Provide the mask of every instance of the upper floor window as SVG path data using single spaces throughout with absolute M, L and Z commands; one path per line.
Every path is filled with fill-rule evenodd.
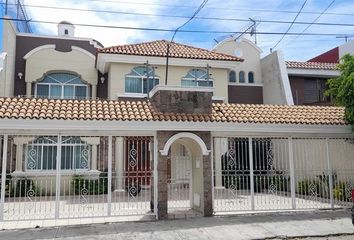
M 56 137 L 40 137 L 25 145 L 25 152 L 26 170 L 55 170 L 57 162 L 58 142 Z M 61 145 L 61 153 L 60 168 L 68 170 L 75 170 L 79 169 L 83 170 L 87 170 L 89 167 L 91 152 L 91 145 L 88 144 L 80 139 L 80 137 L 63 137 Z
M 64 32 L 65 35 L 68 35 L 69 33 L 68 29 L 65 29 Z
M 70 73 L 52 73 L 48 74 L 45 74 L 44 78 L 40 81 L 35 84 L 35 97 L 44 97 L 62 99 L 83 99 L 89 97 L 89 86 L 77 75 Z
M 229 82 L 232 83 L 236 83 L 236 72 L 232 70 L 229 72 Z
M 254 73 L 253 72 L 249 72 L 248 75 L 248 83 L 254 83 Z
M 205 87 L 213 87 L 213 79 L 209 78 L 207 71 L 206 71 L 202 69 L 193 69 L 189 71 L 186 76 L 182 78 L 181 85 L 183 87 L 194 87 L 198 86 Z
M 159 77 L 155 75 L 154 69 L 149 67 L 140 66 L 132 69 L 132 70 L 129 74 L 125 76 L 125 92 L 128 93 L 138 93 L 145 94 L 151 91 L 155 86 L 159 84 Z
M 240 71 L 239 74 L 239 82 L 241 83 L 245 83 L 245 72 L 244 71 Z

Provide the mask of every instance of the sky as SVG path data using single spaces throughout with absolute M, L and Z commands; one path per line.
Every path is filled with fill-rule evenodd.
M 85 24 L 148 28 L 175 29 L 187 21 L 189 17 L 195 12 L 202 0 L 74 0 L 24 0 L 29 18 L 33 20 L 56 22 L 66 20 L 76 24 Z M 237 19 L 247 19 L 251 18 L 263 21 L 271 20 L 292 22 L 305 1 L 303 0 L 209 0 L 205 7 L 199 12 L 198 17 Z M 303 24 L 294 24 L 289 31 L 296 33 L 317 33 L 350 34 L 354 37 L 354 0 L 336 0 L 322 16 L 320 15 L 330 4 L 334 0 L 307 0 L 307 1 L 296 21 L 301 22 L 313 22 L 328 23 L 353 24 L 352 26 L 330 26 Z M 281 42 L 274 48 L 277 42 L 281 39 L 283 35 L 257 34 L 257 44 L 263 51 L 263 56 L 269 54 L 271 47 L 275 50 L 282 50 L 286 60 L 293 60 L 304 61 L 345 42 L 345 39 L 334 36 L 311 36 L 301 35 L 285 36 Z M 75 26 L 75 36 L 79 37 L 92 38 L 100 42 L 106 47 L 121 44 L 128 44 L 163 39 L 171 40 L 173 32 L 148 31 L 95 27 Z M 186 25 L 182 30 L 199 30 L 208 31 L 239 32 L 247 26 L 249 22 L 230 20 L 220 20 L 200 19 L 196 18 Z M 212 49 L 215 44 L 215 40 L 230 34 L 220 33 L 185 33 L 179 32 L 173 41 L 208 49 Z M 285 32 L 289 27 L 291 23 L 270 23 L 262 22 L 257 25 L 257 32 Z M 57 35 L 57 24 L 33 23 L 32 27 L 35 33 L 47 35 Z M 46 8 L 44 7 L 54 7 L 84 9 L 89 11 L 66 10 Z M 245 35 L 254 41 L 254 36 Z M 172 16 L 186 16 L 184 17 L 174 17 Z

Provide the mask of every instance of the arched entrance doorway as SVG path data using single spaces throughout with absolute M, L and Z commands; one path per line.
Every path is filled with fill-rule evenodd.
M 211 186 L 211 175 L 205 174 L 204 164 L 206 164 L 207 170 L 210 165 L 210 153 L 203 139 L 197 135 L 192 133 L 176 133 L 178 134 L 171 135 L 163 146 L 163 150 L 160 150 L 161 156 L 161 166 L 165 166 L 166 172 L 167 193 L 166 200 L 166 214 L 169 213 L 188 211 L 192 210 L 205 215 L 204 206 L 205 208 L 205 186 Z

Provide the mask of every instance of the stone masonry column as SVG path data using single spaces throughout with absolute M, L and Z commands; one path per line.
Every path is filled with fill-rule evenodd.
M 211 152 L 207 155 L 203 155 L 203 192 L 204 190 L 203 197 L 204 206 L 203 210 L 203 214 L 206 218 L 213 215 L 213 201 L 212 196 L 213 192 L 212 179 L 212 167 L 211 156 L 212 152 Z M 209 132 L 194 132 L 194 134 L 198 135 L 204 142 L 206 146 L 210 151 L 211 147 L 211 133 Z
M 174 132 L 168 132 L 161 131 L 157 132 L 158 144 L 158 149 L 157 170 L 158 174 L 157 178 L 157 185 L 158 189 L 157 198 L 157 206 L 158 214 L 157 212 L 158 218 L 159 220 L 163 220 L 168 218 L 168 184 L 167 182 L 168 164 L 167 164 L 169 156 L 162 156 L 160 152 L 164 147 L 168 139 L 173 135 L 174 135 Z

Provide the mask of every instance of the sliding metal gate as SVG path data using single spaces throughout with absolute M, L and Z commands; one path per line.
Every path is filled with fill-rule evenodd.
M 68 136 L 64 135 L 34 136 L 5 135 L 1 140 L 1 187 L 0 220 L 21 220 L 101 217 L 135 215 L 148 215 L 153 214 L 150 208 L 151 204 L 151 194 L 153 155 L 153 137 L 101 136 Z
M 336 138 L 318 138 L 266 137 L 215 137 L 213 142 L 214 156 L 214 211 L 218 212 L 284 210 L 297 209 L 312 209 L 335 208 L 352 205 L 351 190 L 354 185 L 354 139 Z

